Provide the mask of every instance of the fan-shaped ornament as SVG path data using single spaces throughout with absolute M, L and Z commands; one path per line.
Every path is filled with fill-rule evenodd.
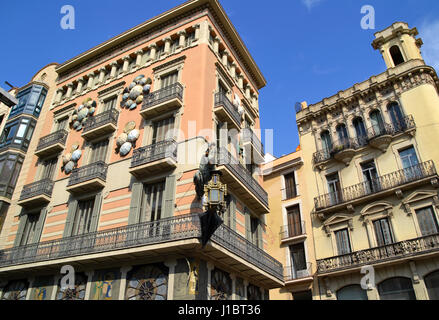
M 150 92 L 152 81 L 150 78 L 146 78 L 145 75 L 138 75 L 129 86 L 124 89 L 124 93 L 122 98 L 121 107 L 126 109 L 133 110 L 144 101 L 146 95 L 150 94 Z
M 82 152 L 81 150 L 75 150 L 72 154 L 72 156 L 71 160 L 75 162 L 76 162 L 81 158 Z
M 75 166 L 75 162 L 71 161 L 69 161 L 64 167 L 64 171 L 66 174 L 70 174 Z
M 127 142 L 123 144 L 120 148 L 119 152 L 121 156 L 125 156 L 130 152 L 132 148 L 132 144 L 129 142 Z
M 127 140 L 129 142 L 133 142 L 137 141 L 138 137 L 139 139 L 140 133 L 138 130 L 135 129 L 133 130 L 128 133 Z
M 96 110 L 97 102 L 91 99 L 91 98 L 87 98 L 89 99 L 84 100 L 82 104 L 76 109 L 73 111 L 70 124 L 71 124 L 74 130 L 78 131 L 82 130 L 82 129 L 86 122 L 88 118 L 94 114 Z
M 117 137 L 116 144 L 119 149 L 123 144 L 127 142 L 128 136 L 126 133 L 122 133 L 118 138 Z

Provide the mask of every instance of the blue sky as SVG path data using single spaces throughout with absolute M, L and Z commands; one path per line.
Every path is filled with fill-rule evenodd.
M 280 156 L 294 151 L 299 143 L 295 121 L 294 104 L 299 101 L 314 103 L 351 86 L 385 70 L 384 62 L 380 54 L 371 47 L 375 32 L 385 28 L 395 21 L 407 21 L 411 27 L 417 26 L 425 44 L 422 50 L 426 63 L 439 68 L 439 1 L 435 0 L 364 0 L 273 0 L 269 1 L 251 0 L 221 0 L 222 4 L 267 80 L 268 84 L 260 93 L 260 110 L 263 129 L 274 129 L 274 156 Z M 0 13 L 0 27 L 2 39 L 2 47 L 0 51 L 0 86 L 7 89 L 4 80 L 21 87 L 42 67 L 51 62 L 62 62 L 150 18 L 183 2 L 183 0 L 139 1 L 92 0 L 54 0 L 36 1 L 2 1 Z M 74 6 L 76 15 L 76 30 L 64 30 L 60 28 L 61 7 L 68 4 Z M 363 5 L 373 5 L 376 13 L 376 30 L 363 30 L 359 24 L 363 16 L 360 11 Z

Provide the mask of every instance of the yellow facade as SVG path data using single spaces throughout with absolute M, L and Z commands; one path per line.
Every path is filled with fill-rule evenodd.
M 422 40 L 416 39 L 417 29 L 410 29 L 406 23 L 397 22 L 390 27 L 375 34 L 374 48 L 379 49 L 388 67 L 386 71 L 320 102 L 309 106 L 303 104 L 297 116 L 305 175 L 308 179 L 304 191 L 310 199 L 314 199 L 311 212 L 317 264 L 315 299 L 329 300 L 342 299 L 437 299 L 437 289 L 433 284 L 439 275 L 438 178 L 436 168 L 439 164 L 439 156 L 436 139 L 439 133 L 439 112 L 438 79 L 434 69 L 426 65 L 420 54 Z M 369 288 L 361 289 L 361 279 L 370 272 L 362 268 L 366 266 L 372 266 L 373 270 Z

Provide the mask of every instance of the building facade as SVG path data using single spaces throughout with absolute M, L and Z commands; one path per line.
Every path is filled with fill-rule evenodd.
M 438 78 L 435 70 L 424 62 L 420 51 L 422 40 L 416 38 L 418 31 L 402 22 L 397 22 L 388 28 L 375 34 L 376 38 L 371 45 L 382 54 L 387 67 L 386 71 L 337 94 L 312 105 L 303 104 L 297 112 L 297 121 L 308 183 L 305 187 L 308 195 L 315 197 L 312 218 L 317 266 L 317 289 L 314 293 L 314 298 L 323 300 L 364 299 L 438 299 L 439 256 L 438 201 L 438 174 L 439 156 L 434 138 L 439 134 L 439 113 Z M 361 281 L 366 274 L 370 280 L 363 279 L 369 286 L 367 290 L 362 290 Z M 370 265 L 374 270 L 368 269 L 361 269 Z
M 261 300 L 269 298 L 269 290 L 283 285 L 283 265 L 267 253 L 266 216 L 269 212 L 268 196 L 262 185 L 259 169 L 264 157 L 260 134 L 258 94 L 266 81 L 217 0 L 191 0 L 119 35 L 76 57 L 57 66 L 54 93 L 48 92 L 49 102 L 40 133 L 35 132 L 26 157 L 30 162 L 20 176 L 24 186 L 15 190 L 2 233 L 0 260 L 1 299 L 80 300 L 164 300 L 168 299 Z M 216 169 L 222 172 L 221 181 L 227 184 L 227 209 L 223 216 L 224 222 L 204 249 L 200 244 L 201 228 L 198 214 L 203 212 L 203 203 L 197 196 L 193 179 L 207 149 L 216 154 Z M 62 266 L 74 267 L 75 288 L 61 286 Z
M 304 187 L 307 182 L 305 174 L 302 152 L 299 147 L 297 151 L 267 163 L 263 166 L 264 186 L 269 195 L 270 213 L 267 217 L 268 239 L 268 252 L 284 265 L 284 286 L 270 291 L 270 299 L 277 300 L 312 300 L 315 280 L 314 276 L 316 269 L 311 216 L 312 206 L 312 199 L 308 199 Z

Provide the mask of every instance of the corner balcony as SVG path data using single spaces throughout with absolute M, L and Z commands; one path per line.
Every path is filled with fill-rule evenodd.
M 281 226 L 280 236 L 281 242 L 281 244 L 287 244 L 296 243 L 304 240 L 307 238 L 306 229 L 306 225 L 304 221 L 301 221 L 297 223 L 284 226 Z
M 285 267 L 284 272 L 284 276 L 285 286 L 293 285 L 297 285 L 301 283 L 312 282 L 313 280 L 312 267 L 312 263 L 306 263 L 306 265 L 301 268 L 294 267 L 290 266 Z
M 256 280 L 262 283 L 269 288 L 275 288 L 283 285 L 283 267 L 281 263 L 223 224 L 217 230 L 205 248 L 201 248 L 201 227 L 198 215 L 187 215 L 127 226 L 118 228 L 75 236 L 18 247 L 0 250 L 0 274 L 5 277 L 16 272 L 37 272 L 43 270 L 51 270 L 59 272 L 59 268 L 67 262 L 74 265 L 79 264 L 83 265 L 99 263 L 103 265 L 107 263 L 126 263 L 126 261 L 163 255 L 196 256 L 215 261 L 220 266 L 227 266 L 235 272 Z
M 61 130 L 55 132 L 40 139 L 36 150 L 35 155 L 41 158 L 44 158 L 61 152 L 64 150 L 68 134 L 67 130 Z
M 423 184 L 436 184 L 437 173 L 433 161 L 428 161 L 405 169 L 399 170 L 389 174 L 342 189 L 339 191 L 327 194 L 314 198 L 316 214 L 324 214 L 338 210 L 342 210 L 351 205 L 353 206 L 380 197 L 384 197 L 396 192 L 407 190 Z
M 411 260 L 416 257 L 422 258 L 433 255 L 437 255 L 439 252 L 439 233 L 418 238 L 369 249 L 358 251 L 343 255 L 322 259 L 317 261 L 317 274 L 320 275 L 345 272 L 359 269 L 363 266 L 367 265 L 371 265 L 375 266 L 399 262 L 406 260 Z
M 89 141 L 113 132 L 117 129 L 117 125 L 119 114 L 118 110 L 112 109 L 96 115 L 88 118 L 85 124 L 83 129 L 82 136 L 85 140 Z
M 21 195 L 17 204 L 25 208 L 30 207 L 36 207 L 50 202 L 52 194 L 54 183 L 51 179 L 45 179 L 40 181 L 30 184 L 24 186 Z
M 183 85 L 179 83 L 174 84 L 169 86 L 151 93 L 144 97 L 142 108 L 140 114 L 146 119 L 148 119 L 175 109 L 179 108 L 183 106 L 183 94 L 184 90 Z
M 220 92 L 215 94 L 214 111 L 218 119 L 222 122 L 229 123 L 229 129 L 233 128 L 239 130 L 240 130 L 241 126 L 241 117 L 238 112 L 234 105 L 230 101 L 224 93 Z
M 221 148 L 218 153 L 218 161 L 217 170 L 221 171 L 223 175 L 221 178 L 222 182 L 227 184 L 228 188 L 238 193 L 240 197 L 253 212 L 257 214 L 265 214 L 269 213 L 268 198 L 268 194 L 262 187 L 253 177 L 249 171 L 243 166 L 229 153 L 227 149 Z
M 251 154 L 255 162 L 259 164 L 263 164 L 265 160 L 265 158 L 264 160 L 265 154 L 263 145 L 260 140 L 251 128 L 246 128 L 244 129 L 243 130 L 243 137 L 242 135 L 244 148 L 246 148 L 247 154 Z
M 131 165 L 129 172 L 138 178 L 157 172 L 161 172 L 170 170 L 176 168 L 177 164 L 177 151 L 178 145 L 176 141 L 172 140 L 168 140 L 134 150 Z
M 108 165 L 101 161 L 79 168 L 74 169 L 72 172 L 67 185 L 67 191 L 71 193 L 77 194 L 91 192 L 97 189 L 101 189 L 105 187 Z
M 338 161 L 342 162 L 346 165 L 348 165 L 352 159 L 355 154 L 355 150 L 359 149 L 360 146 L 357 139 L 351 139 L 345 138 L 347 139 L 338 140 L 332 143 L 332 145 L 330 149 L 321 150 L 313 154 L 313 160 L 314 164 L 322 164 L 334 159 Z

